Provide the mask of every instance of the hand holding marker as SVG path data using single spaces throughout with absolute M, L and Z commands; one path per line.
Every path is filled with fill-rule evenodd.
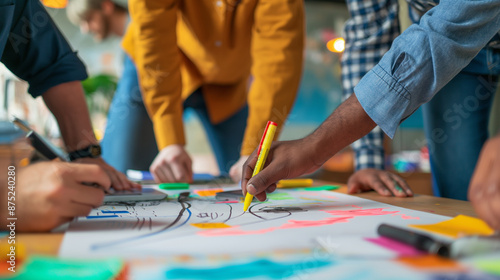
M 260 143 L 257 153 L 258 159 L 253 172 L 252 177 L 258 174 L 262 169 L 266 161 L 277 127 L 277 124 L 271 121 L 268 121 L 267 125 Z M 244 211 L 247 211 L 253 199 L 253 195 L 251 195 L 247 191 L 244 203 Z

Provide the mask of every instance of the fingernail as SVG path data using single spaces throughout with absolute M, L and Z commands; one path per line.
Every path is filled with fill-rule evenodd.
M 247 192 L 251 194 L 251 195 L 255 195 L 257 192 L 256 188 L 251 184 L 250 184 L 248 185 L 247 186 Z

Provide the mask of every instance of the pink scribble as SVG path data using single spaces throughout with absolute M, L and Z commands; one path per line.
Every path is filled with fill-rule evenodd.
M 414 217 L 402 214 L 399 215 L 403 218 L 401 219 L 407 219 L 405 220 L 412 219 L 418 220 L 421 218 L 417 217 Z
M 299 192 L 299 194 L 311 197 L 318 197 L 322 198 L 338 200 L 338 197 L 331 195 L 324 194 L 320 192 L 305 191 L 303 192 Z
M 217 204 L 229 204 L 236 203 L 240 203 L 240 201 L 234 200 L 232 201 L 219 201 L 214 203 Z
M 394 214 L 390 216 L 401 216 L 402 219 L 414 219 L 418 220 L 421 218 L 417 217 L 414 217 L 402 214 Z
M 277 227 L 273 227 L 265 229 L 255 230 L 243 230 L 238 226 L 232 226 L 234 227 L 222 229 L 206 230 L 201 231 L 197 233 L 198 235 L 210 237 L 211 236 L 224 236 L 243 235 L 249 235 L 262 234 L 266 233 L 271 232 L 277 229 Z
M 281 229 L 295 228 L 312 227 L 327 225 L 331 225 L 331 224 L 347 222 L 354 217 L 350 216 L 352 217 L 337 217 L 327 218 L 322 220 L 316 221 L 304 221 L 290 220 L 285 224 L 279 227 Z
M 197 233 L 198 235 L 210 237 L 211 236 L 220 236 L 243 235 L 248 235 L 263 234 L 277 230 L 284 229 L 298 228 L 313 227 L 336 224 L 337 223 L 344 223 L 355 217 L 362 216 L 394 215 L 395 216 L 399 215 L 404 219 L 420 219 L 417 217 L 413 217 L 401 214 L 397 211 L 384 211 L 385 208 L 363 209 L 359 206 L 351 205 L 352 207 L 360 209 L 346 210 L 324 210 L 322 211 L 334 216 L 342 216 L 340 217 L 331 217 L 315 221 L 309 221 L 289 220 L 284 224 L 280 226 L 256 230 L 243 230 L 238 226 L 234 226 L 230 228 L 204 230 Z
M 324 212 L 337 216 L 369 216 L 388 215 L 398 213 L 400 212 L 398 211 L 384 211 L 384 208 L 376 208 L 374 209 L 366 209 L 346 210 L 333 210 L 327 211 L 325 210 Z
M 327 218 L 322 220 L 316 221 L 304 221 L 290 220 L 286 223 L 278 227 L 273 227 L 265 229 L 255 230 L 242 230 L 239 226 L 235 226 L 231 228 L 208 230 L 201 231 L 196 234 L 203 236 L 218 236 L 241 235 L 249 235 L 262 234 L 282 229 L 300 228 L 309 227 L 314 227 L 318 226 L 331 225 L 337 223 L 343 223 L 354 217 L 334 217 L 332 218 Z
M 400 256 L 417 256 L 425 254 L 425 253 L 405 244 L 388 238 L 383 237 L 379 237 L 377 238 L 366 238 L 364 239 L 368 241 L 395 252 Z

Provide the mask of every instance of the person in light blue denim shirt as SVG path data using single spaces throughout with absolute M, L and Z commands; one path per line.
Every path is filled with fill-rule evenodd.
M 427 144 L 430 151 L 430 160 L 433 179 L 434 194 L 443 197 L 466 200 L 469 183 L 481 149 L 488 136 L 488 119 L 500 72 L 500 51 L 498 42 L 499 38 L 498 34 L 462 71 L 437 93 L 433 99 L 422 107 Z M 400 33 L 398 16 L 400 7 L 397 0 L 349 0 L 347 3 L 351 16 L 345 27 L 346 49 L 342 58 L 342 77 L 345 98 L 352 94 L 356 85 L 365 74 L 380 61 L 383 55 L 390 47 L 392 42 Z M 383 171 L 384 167 L 383 131 L 377 126 L 372 132 L 354 143 L 356 173 L 348 181 L 349 192 L 374 189 L 383 195 L 405 196 L 405 192 L 397 189 L 396 182 L 408 193 L 408 187 L 402 178 L 392 173 Z M 406 0 L 409 4 L 410 17 L 413 22 L 418 22 L 423 14 L 438 4 L 440 0 Z M 447 167 L 456 163 L 460 162 L 453 174 L 447 172 Z M 464 150 L 456 154 L 455 150 Z
M 419 106 L 428 101 L 469 63 L 479 52 L 500 30 L 500 1 L 496 0 L 475 1 L 471 0 L 442 0 L 440 4 L 425 14 L 419 24 L 412 25 L 394 41 L 390 49 L 376 66 L 362 78 L 354 90 L 354 94 L 341 104 L 323 124 L 310 135 L 302 139 L 274 143 L 269 153 L 266 167 L 257 176 L 251 177 L 253 168 L 257 160 L 255 153 L 248 159 L 243 168 L 243 177 L 241 185 L 244 193 L 248 192 L 262 201 L 266 198 L 266 194 L 276 189 L 275 182 L 281 179 L 292 178 L 315 171 L 328 159 L 343 148 L 369 132 L 377 125 L 389 136 L 393 137 L 399 124 L 416 110 Z M 500 230 L 500 174 L 483 173 L 493 165 L 500 166 L 500 141 L 492 141 L 485 147 L 497 153 L 489 157 L 482 157 L 476 169 L 471 189 L 477 192 L 468 193 L 479 215 L 495 228 Z M 491 208 L 490 212 L 485 211 L 476 197 L 481 197 L 486 205 Z M 478 174 L 486 174 L 492 179 L 484 181 Z M 448 172 L 454 172 L 454 166 L 449 166 Z

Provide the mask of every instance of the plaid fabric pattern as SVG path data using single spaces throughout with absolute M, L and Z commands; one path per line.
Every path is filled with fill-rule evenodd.
M 344 99 L 346 99 L 353 93 L 353 89 L 363 76 L 374 67 L 389 49 L 393 41 L 400 33 L 398 14 L 398 0 L 346 0 L 351 18 L 346 23 L 344 29 L 344 36 L 346 43 L 346 48 L 343 54 L 342 61 L 342 80 Z M 381 129 L 377 126 L 373 131 L 351 145 L 355 153 L 355 169 L 358 170 L 366 168 L 371 168 L 384 169 L 384 156 L 383 143 L 384 135 Z

